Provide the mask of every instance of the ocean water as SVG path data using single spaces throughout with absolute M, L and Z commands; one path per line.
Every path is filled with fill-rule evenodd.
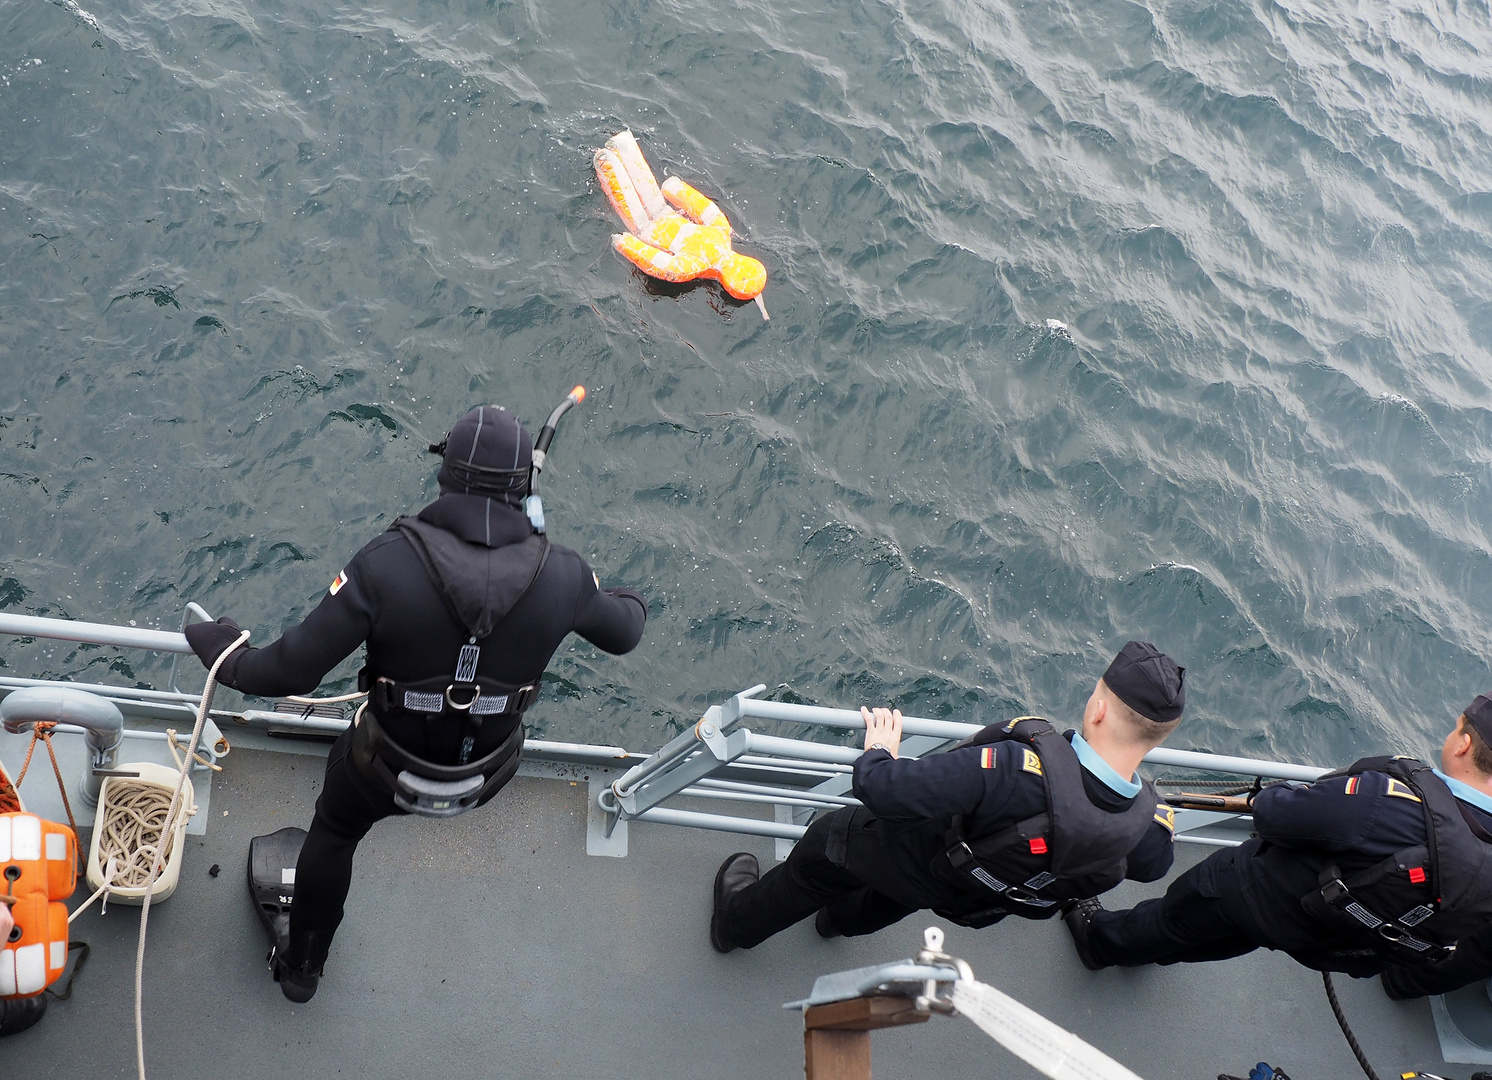
M 585 553 L 604 582 L 637 586 L 653 604 L 644 644 L 624 659 L 562 646 L 533 717 L 537 734 L 649 748 L 728 694 L 760 681 L 787 699 L 848 705 L 893 702 L 914 713 L 983 722 L 1034 710 L 1071 723 L 1111 653 L 1129 637 L 1150 638 L 1188 667 L 1189 718 L 1175 744 L 1331 764 L 1381 750 L 1427 754 L 1456 712 L 1492 681 L 1492 16 L 1486 0 L 951 2 L 476 2 L 268 5 L 249 0 L 2 0 L 0 16 L 0 609 L 173 629 L 191 599 L 269 639 L 312 607 L 353 551 L 436 492 L 427 444 L 474 402 L 503 403 L 533 424 L 576 382 L 591 395 L 563 424 L 544 486 L 552 537 Z M 627 125 L 662 176 L 675 172 L 717 200 L 768 272 L 769 322 L 712 286 L 657 287 L 609 251 L 616 220 L 593 179 L 590 152 Z M 4 641 L 0 672 L 159 684 L 168 662 L 145 654 Z M 327 681 L 345 689 L 354 660 Z

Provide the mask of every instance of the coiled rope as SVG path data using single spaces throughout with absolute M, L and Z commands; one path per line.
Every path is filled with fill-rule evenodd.
M 165 819 L 159 835 L 166 838 L 171 835 L 182 806 L 182 793 L 201 739 L 202 733 L 216 688 L 219 668 L 230 654 L 249 640 L 249 631 L 243 631 L 235 643 L 222 651 L 211 666 L 204 685 L 194 727 Z M 138 939 L 135 975 L 135 1007 L 134 1014 L 137 1058 L 138 1080 L 146 1080 L 143 1040 L 142 1003 L 143 969 L 148 920 L 151 903 L 151 892 L 165 865 L 163 845 L 158 838 L 145 888 Z
M 159 785 L 116 779 L 110 780 L 104 818 L 98 844 L 99 865 L 105 865 L 112 859 L 118 859 L 116 871 L 111 875 L 111 889 L 133 889 L 145 887 L 152 879 L 155 855 L 166 836 L 163 860 L 169 861 L 175 841 L 174 829 L 168 834 L 163 831 L 172 805 L 172 795 Z

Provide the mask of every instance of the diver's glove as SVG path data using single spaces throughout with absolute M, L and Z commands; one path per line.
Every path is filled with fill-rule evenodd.
M 188 643 L 206 668 L 210 669 L 222 653 L 236 643 L 242 632 L 238 626 L 231 618 L 223 617 L 214 622 L 188 624 L 184 631 Z M 236 666 L 234 658 L 230 658 L 219 671 L 219 681 L 231 685 L 229 667 Z

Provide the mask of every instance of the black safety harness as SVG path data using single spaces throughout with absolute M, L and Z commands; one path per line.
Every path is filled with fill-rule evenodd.
M 966 926 L 983 927 L 1013 913 L 1031 919 L 1050 918 L 1068 901 L 1095 896 L 1119 883 L 1126 873 L 1128 853 L 1139 843 L 1152 822 L 1159 799 L 1153 785 L 1146 781 L 1130 806 L 1117 814 L 1092 805 L 1084 789 L 1081 764 L 1071 744 L 1041 717 L 1022 717 L 1003 725 L 990 725 L 954 750 L 1011 740 L 1020 742 L 1039 758 L 1048 810 L 990 834 L 969 838 L 962 815 L 955 815 L 945 837 L 946 849 L 932 861 L 935 872 L 949 868 L 970 888 L 967 906 L 936 913 Z
M 477 673 L 482 646 L 492 628 L 532 588 L 546 564 L 549 551 L 548 537 L 537 535 L 538 556 L 528 581 L 504 608 L 486 612 L 486 628 L 468 625 L 455 601 L 453 587 L 439 571 L 423 539 L 421 524 L 402 518 L 393 525 L 410 541 L 454 618 L 468 631 L 468 641 L 460 647 L 452 675 L 402 682 L 382 677 L 369 681 L 366 669 L 359 675 L 359 686 L 369 692 L 368 704 L 359 710 L 349 752 L 354 765 L 407 812 L 436 817 L 456 816 L 487 800 L 516 774 L 525 735 L 521 717 L 539 696 L 538 681 L 517 688 L 505 687 Z M 379 719 L 401 712 L 419 715 L 429 724 L 460 722 L 462 735 L 456 766 L 444 766 L 409 753 L 387 735 Z M 473 762 L 470 758 L 484 723 L 511 722 L 513 730 L 496 749 Z
M 1319 889 L 1306 895 L 1300 903 L 1307 912 L 1343 931 L 1348 947 L 1368 933 L 1373 951 L 1397 963 L 1423 964 L 1445 960 L 1454 953 L 1457 940 L 1492 920 L 1492 835 L 1479 836 L 1447 785 L 1424 762 L 1402 757 L 1365 758 L 1316 782 L 1380 771 L 1411 790 L 1423 807 L 1428 843 L 1400 850 L 1357 873 L 1345 875 L 1335 861 L 1327 861 L 1318 875 Z

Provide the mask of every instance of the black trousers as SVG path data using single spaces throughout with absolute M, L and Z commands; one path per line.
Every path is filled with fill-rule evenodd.
M 849 808 L 816 818 L 785 861 L 772 868 L 756 883 L 729 896 L 722 912 L 722 928 L 729 939 L 739 947 L 750 948 L 827 906 L 835 928 L 847 937 L 869 934 L 895 923 L 917 910 L 880 893 L 844 865 L 843 831 L 852 812 Z M 836 844 L 836 829 L 841 830 Z
M 1161 898 L 1147 900 L 1126 911 L 1099 911 L 1091 916 L 1089 942 L 1093 957 L 1103 964 L 1125 966 L 1223 960 L 1247 953 L 1267 943 L 1259 940 L 1225 895 L 1233 886 L 1230 850 L 1216 853 L 1175 879 Z
M 352 735 L 351 727 L 331 746 L 322 791 L 316 802 L 314 817 L 297 863 L 294 901 L 291 908 L 290 940 L 285 960 L 293 966 L 320 970 L 344 913 L 344 904 L 350 887 L 353 860 L 357 846 L 375 823 L 386 817 L 406 813 L 395 805 L 391 794 L 386 796 L 368 784 L 350 761 L 348 752 Z

